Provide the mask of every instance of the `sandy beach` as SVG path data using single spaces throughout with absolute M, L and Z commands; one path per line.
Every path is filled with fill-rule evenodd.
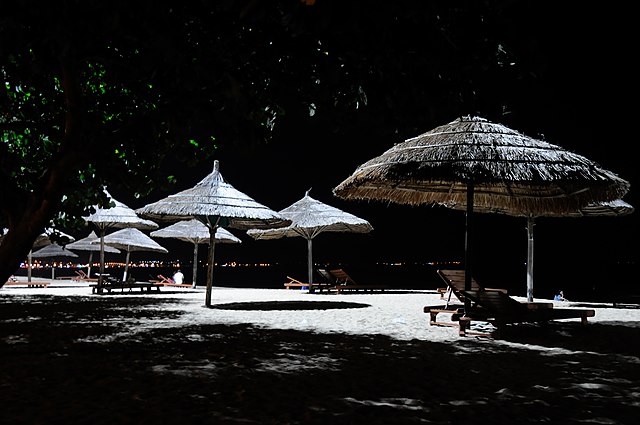
M 59 280 L 42 289 L 15 285 L 0 288 L 0 412 L 0 423 L 23 424 L 115 424 L 224 423 L 295 424 L 318 423 L 346 424 L 569 423 L 632 424 L 640 413 L 640 368 L 638 335 L 640 308 L 635 305 L 588 304 L 597 311 L 585 327 L 576 318 L 547 324 L 511 326 L 497 338 L 474 335 L 459 338 L 456 327 L 430 326 L 422 307 L 443 303 L 435 291 L 399 290 L 382 293 L 312 294 L 297 290 L 271 289 L 213 288 L 213 309 L 204 308 L 204 289 L 164 288 L 157 294 L 94 295 L 86 283 Z M 491 334 L 491 325 L 476 323 L 471 331 Z M 564 307 L 586 307 L 580 302 L 556 302 Z

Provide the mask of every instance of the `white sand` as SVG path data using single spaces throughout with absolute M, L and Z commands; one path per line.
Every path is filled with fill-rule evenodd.
M 212 291 L 212 304 L 271 302 L 291 301 L 308 303 L 319 302 L 341 303 L 345 302 L 369 305 L 365 308 L 339 308 L 319 309 L 310 304 L 309 309 L 291 310 L 228 310 L 204 307 L 205 288 L 173 288 L 163 287 L 160 293 L 154 293 L 142 296 L 166 298 L 168 302 L 161 304 L 163 308 L 184 312 L 177 318 L 160 322 L 151 320 L 138 323 L 139 330 L 154 327 L 170 327 L 188 324 L 248 324 L 266 328 L 311 331 L 322 333 L 334 332 L 363 335 L 372 334 L 384 335 L 400 340 L 414 339 L 439 342 L 451 342 L 459 339 L 457 326 L 429 326 L 429 315 L 422 312 L 425 305 L 442 305 L 443 301 L 435 291 L 395 291 L 367 293 L 332 294 L 311 294 L 299 290 L 236 288 L 214 287 Z M 45 288 L 30 288 L 20 285 L 8 285 L 0 289 L 0 296 L 21 295 L 39 295 L 91 297 L 122 297 L 122 295 L 93 295 L 88 283 L 37 278 L 32 280 L 49 281 L 50 285 Z M 614 323 L 618 326 L 638 327 L 640 323 L 640 308 L 613 308 L 609 305 L 590 304 L 596 311 L 595 317 L 589 318 L 589 323 L 604 322 Z M 472 331 L 491 331 L 493 326 L 478 322 L 472 325 Z M 535 299 L 544 302 L 553 302 L 557 307 L 570 308 L 580 303 L 574 302 L 554 302 L 550 300 Z M 579 327 L 579 319 L 565 319 L 575 323 Z M 440 315 L 438 320 L 447 320 L 446 315 Z

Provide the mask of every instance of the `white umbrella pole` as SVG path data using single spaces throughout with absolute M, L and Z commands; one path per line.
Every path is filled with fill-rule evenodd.
M 193 271 L 192 288 L 196 288 L 197 284 L 196 280 L 197 274 L 197 270 L 198 250 L 198 243 L 194 243 L 194 248 L 193 267 Z
M 32 280 L 32 250 L 30 250 L 28 254 L 28 282 L 31 282 Z
M 534 223 L 534 217 L 527 217 L 527 233 L 528 245 L 527 260 L 527 302 L 533 302 L 533 271 L 534 249 L 534 237 L 533 233 Z
M 127 251 L 125 263 L 125 268 L 123 276 L 123 282 L 126 282 L 127 278 L 128 269 L 129 265 L 130 253 L 132 251 L 128 250 Z
M 103 284 L 104 266 L 104 242 L 105 228 L 101 228 L 100 231 L 100 273 L 97 286 L 99 288 L 101 288 Z M 101 291 L 101 289 L 99 289 L 99 294 Z
M 208 267 L 207 280 L 205 303 L 205 307 L 211 307 L 211 294 L 213 283 L 213 271 L 214 267 L 215 247 L 215 234 L 217 229 L 217 225 L 210 225 L 209 229 L 210 235 L 209 261 Z
M 307 238 L 308 252 L 308 283 L 311 284 L 313 283 L 313 270 L 312 249 L 312 240 L 310 237 L 308 240 Z
M 93 251 L 90 251 L 89 262 L 88 266 L 88 270 L 87 274 L 90 278 L 91 274 L 92 260 L 93 255 Z
M 55 278 L 55 266 L 53 262 L 52 262 L 51 279 L 54 280 Z
M 472 222 L 473 215 L 474 193 L 474 187 L 473 182 L 467 182 L 467 203 L 465 229 L 465 257 L 464 261 L 465 265 L 465 290 L 471 290 L 472 273 L 471 260 L 472 257 L 471 252 L 471 244 Z M 465 296 L 465 313 L 470 307 L 470 300 Z

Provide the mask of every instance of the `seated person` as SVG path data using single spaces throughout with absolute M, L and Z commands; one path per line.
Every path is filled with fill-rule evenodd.
M 174 283 L 179 284 L 183 284 L 184 280 L 184 276 L 180 269 L 178 269 L 175 273 L 172 278 Z
M 556 301 L 567 301 L 562 290 L 558 290 L 560 291 L 555 295 L 553 300 Z

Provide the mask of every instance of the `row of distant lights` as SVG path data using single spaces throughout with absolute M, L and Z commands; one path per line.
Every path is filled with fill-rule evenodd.
M 35 259 L 32 263 L 32 269 L 49 268 L 53 267 L 58 268 L 76 268 L 87 267 L 88 264 L 75 263 L 71 262 L 42 262 Z M 182 267 L 180 261 L 172 261 L 168 262 L 160 261 L 140 261 L 142 262 L 132 263 L 128 266 L 138 268 L 164 268 L 171 267 L 178 268 Z M 461 265 L 462 263 L 458 261 L 441 261 L 439 262 L 413 263 L 401 262 L 378 262 L 377 265 L 390 266 L 397 266 L 399 267 L 411 265 L 428 265 L 432 266 L 453 265 Z M 216 263 L 216 267 L 228 267 L 232 268 L 251 267 L 271 267 L 277 265 L 269 263 L 249 263 L 227 262 L 222 264 Z M 116 268 L 125 267 L 125 263 L 119 262 L 105 262 L 105 268 Z M 28 268 L 28 264 L 23 262 L 20 266 L 22 268 Z M 94 262 L 92 267 L 98 267 L 100 263 Z

